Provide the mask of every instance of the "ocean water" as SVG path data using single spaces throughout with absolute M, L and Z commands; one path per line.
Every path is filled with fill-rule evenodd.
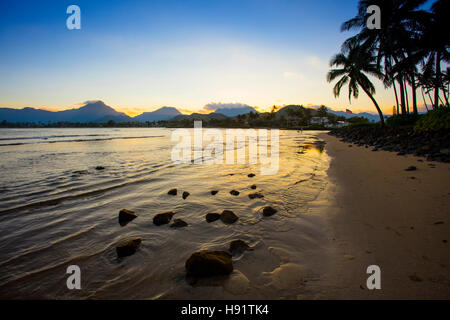
M 171 150 L 176 143 L 171 141 L 172 129 L 158 128 L 66 128 L 62 129 L 0 129 L 0 298 L 73 299 L 248 299 L 292 299 L 314 297 L 319 293 L 312 284 L 320 278 L 326 267 L 326 236 L 324 232 L 320 197 L 328 183 L 326 171 L 330 161 L 316 131 L 280 131 L 279 164 L 278 174 L 264 176 L 260 174 L 260 165 L 240 164 L 174 164 L 171 159 Z M 192 286 L 186 281 L 184 263 L 191 253 L 203 249 L 225 250 L 234 239 L 243 239 L 255 249 L 233 257 L 234 271 L 232 276 L 203 280 Z M 185 220 L 190 226 L 180 229 L 153 225 L 152 220 L 155 214 L 174 210 L 175 217 Z M 115 250 L 116 244 L 135 237 L 143 238 L 141 246 L 133 256 L 118 259 Z M 240 217 L 234 225 L 226 225 L 219 221 L 207 223 L 204 216 L 211 212 L 221 212 L 226 209 L 231 210 Z M 81 290 L 67 290 L 68 265 L 78 265 L 81 270 Z M 135 211 L 139 217 L 124 226 L 118 224 L 118 212 L 124 208 Z M 262 208 L 268 204 L 279 211 L 272 217 L 262 217 Z M 261 192 L 265 198 L 249 200 L 248 193 Z M 178 188 L 178 196 L 169 196 L 167 190 Z M 191 195 L 184 201 L 180 195 L 187 190 Z M 229 195 L 232 188 L 240 191 L 240 196 Z M 220 190 L 216 197 L 210 194 L 210 190 Z M 252 184 L 258 185 L 256 190 L 249 189 Z M 105 170 L 96 170 L 96 166 L 103 166 Z M 248 173 L 254 173 L 256 177 L 248 178 Z

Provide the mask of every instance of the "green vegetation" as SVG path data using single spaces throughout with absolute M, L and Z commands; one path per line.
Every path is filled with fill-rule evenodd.
M 417 131 L 433 131 L 450 130 L 450 108 L 439 108 L 429 112 L 425 115 L 420 116 L 420 119 L 415 123 L 414 130 Z

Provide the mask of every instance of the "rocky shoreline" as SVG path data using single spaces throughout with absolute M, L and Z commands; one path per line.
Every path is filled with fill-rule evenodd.
M 387 151 L 396 152 L 400 155 L 413 154 L 411 155 L 426 157 L 426 161 L 433 161 L 450 163 L 450 131 L 444 131 L 429 132 L 415 131 L 409 127 L 390 128 L 372 127 L 348 127 L 331 130 L 328 134 L 340 138 L 341 141 L 354 144 L 358 146 L 373 147 L 373 151 L 383 150 Z

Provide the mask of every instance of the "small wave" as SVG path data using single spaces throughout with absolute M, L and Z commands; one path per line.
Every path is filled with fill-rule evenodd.
M 17 140 L 31 140 L 44 139 L 60 138 L 79 137 L 85 137 L 104 136 L 108 134 L 85 134 L 83 135 L 60 135 L 42 136 L 22 137 L 16 137 L 0 138 L 0 141 Z
M 0 211 L 0 216 L 11 213 L 31 209 L 36 209 L 44 207 L 53 206 L 57 205 L 63 202 L 68 201 L 99 195 L 104 193 L 110 191 L 127 186 L 133 184 L 141 183 L 150 181 L 147 177 L 143 178 L 126 182 L 108 187 L 102 188 L 80 193 L 79 194 L 63 196 L 51 199 L 35 202 L 15 207 Z M 65 193 L 69 191 L 64 191 Z
M 114 137 L 104 138 L 88 139 L 84 139 L 62 140 L 43 141 L 31 142 L 22 142 L 8 143 L 0 144 L 0 147 L 3 146 L 28 145 L 29 144 L 54 143 L 59 143 L 64 142 L 68 143 L 73 142 L 80 142 L 101 141 L 117 140 L 134 139 L 140 139 L 157 138 L 166 137 L 161 135 L 159 136 L 148 136 L 126 137 Z

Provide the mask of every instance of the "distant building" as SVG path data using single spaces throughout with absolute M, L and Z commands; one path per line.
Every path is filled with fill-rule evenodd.
M 323 117 L 312 117 L 311 120 L 311 124 L 318 124 L 327 125 L 329 122 L 327 118 Z
M 333 127 L 337 127 L 341 128 L 339 127 L 344 127 L 348 125 L 349 124 L 345 121 L 338 121 L 337 124 L 332 125 Z

